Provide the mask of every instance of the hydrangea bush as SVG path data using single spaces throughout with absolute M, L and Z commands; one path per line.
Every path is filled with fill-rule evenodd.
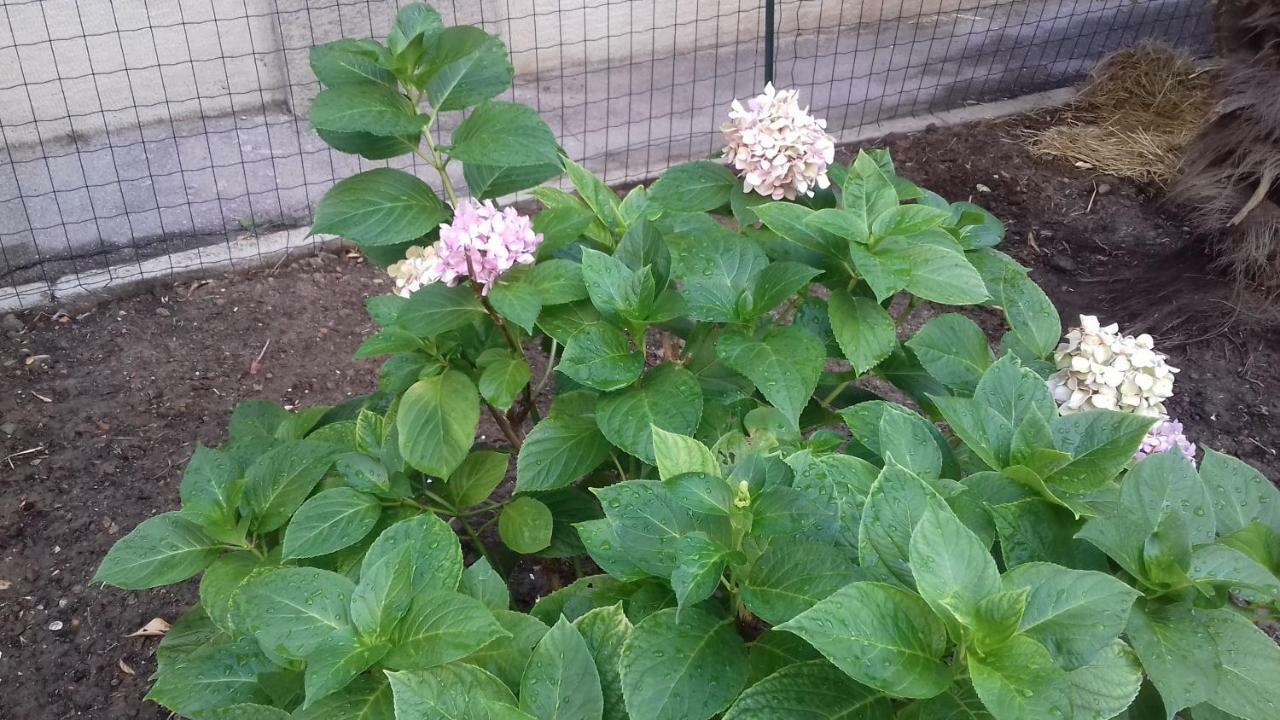
M 1250 621 L 1275 610 L 1280 592 L 1280 493 L 1247 464 L 1206 449 L 1198 469 L 1176 451 L 1171 427 L 1149 435 L 1165 396 L 1153 347 L 1087 321 L 1059 349 L 1059 314 L 1023 268 L 997 249 L 1004 227 L 979 206 L 946 200 L 897 175 L 887 152 L 861 152 L 848 167 L 834 162 L 827 136 L 784 90 L 733 112 L 726 156 L 745 176 L 714 160 L 683 164 L 621 198 L 561 153 L 545 124 L 527 107 L 495 101 L 513 75 L 501 41 L 472 27 L 446 27 L 428 6 L 404 7 L 385 41 L 342 41 L 315 48 L 311 63 L 324 87 L 310 114 L 318 133 L 335 148 L 378 160 L 415 152 L 439 171 L 445 200 L 414 175 L 381 167 L 339 182 L 318 207 L 315 230 L 346 236 L 389 267 L 397 292 L 368 302 L 377 330 L 357 357 L 385 357 L 377 392 L 341 405 L 290 411 L 260 400 L 240 405 L 221 448 L 196 448 L 181 482 L 181 509 L 146 520 L 113 547 L 94 579 L 131 590 L 200 578 L 200 604 L 178 619 L 159 646 L 151 700 L 195 720 L 665 720 L 838 718 L 1168 718 L 1274 720 L 1280 708 L 1280 649 Z M 528 554 L 576 573 L 525 611 L 515 607 L 504 578 Z M 529 189 L 543 208 L 528 220 L 487 201 Z M 996 311 L 1008 328 L 994 345 L 970 316 Z M 466 113 L 448 141 L 432 133 L 443 112 Z M 911 312 L 928 303 L 937 312 L 914 333 L 904 331 Z M 1072 399 L 1115 387 L 1115 409 Z M 471 197 L 459 196 L 447 172 L 459 162 Z M 565 172 L 575 192 L 538 185 Z M 503 438 L 477 438 L 482 413 Z

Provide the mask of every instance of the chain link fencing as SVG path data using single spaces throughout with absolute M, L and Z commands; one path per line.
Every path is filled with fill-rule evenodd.
M 319 88 L 307 64 L 310 46 L 344 37 L 382 37 L 402 3 L 387 0 L 4 0 L 0 2 L 0 308 L 27 308 L 142 278 L 261 265 L 282 253 L 315 246 L 306 229 L 317 202 L 334 181 L 377 164 L 331 150 L 310 130 L 305 116 Z M 780 87 L 795 87 L 836 138 L 851 137 L 889 119 L 922 115 L 1070 84 L 1110 51 L 1144 41 L 1163 41 L 1202 55 L 1211 51 L 1212 4 L 1189 0 L 435 0 L 447 24 L 476 24 L 506 40 L 518 76 L 507 97 L 535 107 L 555 131 L 567 153 L 613 184 L 641 180 L 679 162 L 716 153 L 722 144 L 719 129 L 731 100 L 756 95 L 769 77 Z M 413 170 L 416 163 L 398 158 L 389 164 Z

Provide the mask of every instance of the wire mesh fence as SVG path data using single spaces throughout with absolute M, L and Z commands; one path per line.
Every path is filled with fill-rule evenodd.
M 256 264 L 279 252 L 312 246 L 305 229 L 322 194 L 337 179 L 379 164 L 329 150 L 308 127 L 306 113 L 319 88 L 307 64 L 310 46 L 340 38 L 382 36 L 402 3 L 389 0 L 0 0 L 0 307 L 34 307 L 76 290 L 95 290 L 136 278 Z M 508 97 L 536 107 L 557 134 L 567 153 L 613 183 L 643 179 L 677 162 L 714 153 L 720 148 L 719 126 L 730 100 L 756 94 L 769 76 L 780 86 L 795 87 L 837 137 L 848 137 L 880 122 L 1063 85 L 1081 77 L 1102 54 L 1143 40 L 1161 40 L 1203 54 L 1209 50 L 1211 6 L 1197 0 L 435 0 L 447 24 L 478 24 L 507 42 L 518 77 Z

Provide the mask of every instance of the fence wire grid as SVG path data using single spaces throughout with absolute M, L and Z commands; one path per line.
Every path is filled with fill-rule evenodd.
M 363 0 L 0 0 L 0 309 L 39 306 L 81 289 L 94 291 L 134 279 L 261 264 L 276 254 L 313 246 L 305 231 L 318 200 L 336 180 L 380 164 L 329 150 L 307 126 L 307 110 L 319 89 L 306 59 L 311 46 L 345 37 L 383 37 L 403 1 Z M 716 153 L 722 144 L 718 129 L 730 101 L 758 93 L 768 76 L 780 87 L 795 87 L 837 138 L 862 132 L 879 122 L 1062 86 L 1081 78 L 1102 55 L 1140 41 L 1163 41 L 1203 55 L 1210 50 L 1212 4 L 1196 0 L 437 0 L 432 3 L 449 24 L 476 24 L 506 40 L 518 76 L 507 97 L 537 108 L 570 155 L 612 183 L 644 179 L 675 163 Z M 390 165 L 420 171 L 416 160 L 396 159 Z

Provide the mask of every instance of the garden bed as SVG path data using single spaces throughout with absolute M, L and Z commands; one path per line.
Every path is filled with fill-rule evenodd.
M 337 402 L 373 389 L 377 364 L 350 361 L 351 353 L 374 328 L 361 308 L 363 297 L 390 289 L 383 275 L 352 258 L 324 254 L 269 273 L 168 286 L 92 308 L 65 308 L 73 317 L 28 313 L 0 339 L 0 458 L 0 509 L 0 687 L 7 716 L 18 718 L 164 718 L 168 712 L 144 702 L 156 639 L 123 637 L 156 616 L 172 620 L 195 600 L 195 583 L 137 594 L 88 586 L 87 580 L 113 542 L 143 519 L 177 506 L 180 473 L 196 442 L 219 443 L 234 405 L 246 397 L 264 397 L 289 405 Z M 1280 478 L 1280 429 L 1271 417 L 1280 413 L 1280 338 L 1268 333 L 1219 332 L 1216 320 L 1156 312 L 1166 308 L 1203 308 L 1212 318 L 1225 317 L 1226 289 L 1202 273 L 1199 260 L 1167 259 L 1190 235 L 1149 188 L 1066 165 L 1033 159 L 1020 142 L 1023 119 L 928 131 L 887 140 L 901 174 L 953 200 L 973 199 L 1005 222 L 1008 232 L 1003 249 L 1034 270 L 1033 275 L 1058 306 L 1067 325 L 1080 313 L 1096 314 L 1128 332 L 1151 331 L 1172 364 L 1183 369 L 1170 413 L 1184 422 L 1190 439 L 1247 460 L 1273 479 Z M 518 603 L 531 603 L 543 583 L 516 584 Z

